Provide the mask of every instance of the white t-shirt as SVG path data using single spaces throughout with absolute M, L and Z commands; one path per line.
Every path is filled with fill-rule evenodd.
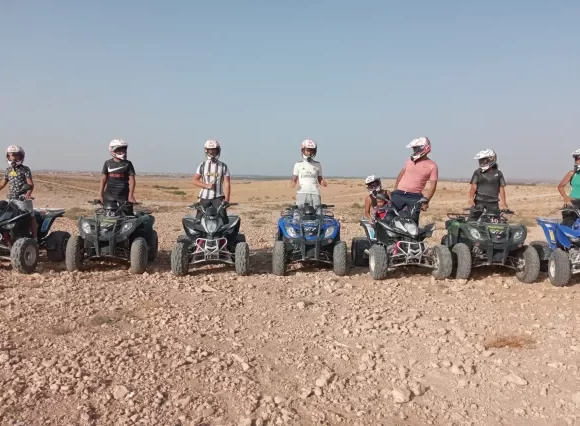
M 293 175 L 298 177 L 299 189 L 298 187 L 297 193 L 320 195 L 318 177 L 322 175 L 322 168 L 320 163 L 316 161 L 303 161 L 295 164 L 293 172 Z

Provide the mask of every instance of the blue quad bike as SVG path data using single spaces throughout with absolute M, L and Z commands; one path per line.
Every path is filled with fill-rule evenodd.
M 65 209 L 34 209 L 34 215 L 38 228 L 37 234 L 38 242 L 31 238 L 30 227 L 30 213 L 19 209 L 16 204 L 11 201 L 0 201 L 0 259 L 10 261 L 13 268 L 20 273 L 29 274 L 35 272 L 39 257 L 39 250 L 46 250 L 47 260 L 51 262 L 63 262 L 66 244 L 71 235 L 67 232 L 61 231 L 50 232 L 52 226 L 57 218 L 61 217 L 65 214 Z M 19 199 L 24 200 L 23 195 Z
M 334 213 L 330 209 L 335 206 L 322 204 L 316 208 L 305 202 L 304 206 L 291 205 L 281 212 L 277 225 L 277 231 L 272 256 L 272 273 L 279 276 L 285 275 L 289 264 L 298 263 L 331 265 L 335 274 L 343 277 L 348 271 L 347 243 L 340 240 L 341 223 L 334 217 Z
M 82 216 L 78 218 L 78 234 L 69 238 L 66 248 L 65 261 L 66 268 L 70 272 L 82 270 L 86 262 L 92 260 L 110 260 L 130 263 L 130 272 L 136 274 L 143 274 L 148 264 L 153 262 L 156 258 L 158 250 L 158 234 L 153 228 L 156 219 L 150 212 L 143 210 L 130 213 L 130 207 L 141 203 L 123 202 L 125 203 L 107 202 L 103 203 L 99 200 L 94 200 L 87 203 L 97 206 L 93 216 Z
M 572 275 L 580 273 L 580 209 L 570 206 L 565 206 L 561 211 L 575 216 L 575 221 L 567 226 L 564 225 L 561 220 L 552 218 L 536 218 L 537 222 L 544 232 L 547 241 L 535 241 L 531 243 L 537 250 L 541 260 L 541 270 L 548 273 L 549 279 L 552 285 L 559 287 L 565 286 L 569 284 Z
M 412 219 L 415 209 L 420 209 L 426 198 L 421 198 L 410 212 L 408 208 L 399 211 L 393 207 L 387 208 L 387 217 L 382 220 L 370 221 L 363 219 L 359 222 L 367 237 L 356 237 L 352 240 L 351 249 L 352 262 L 356 266 L 368 266 L 373 280 L 380 280 L 385 279 L 390 271 L 402 266 L 417 266 L 431 269 L 433 278 L 440 280 L 448 278 L 452 272 L 452 257 L 448 248 L 443 245 L 436 245 L 429 247 L 424 240 L 432 235 L 434 228 L 434 224 L 429 224 L 422 228 Z M 376 198 L 381 198 L 386 201 L 385 197 L 379 194 Z

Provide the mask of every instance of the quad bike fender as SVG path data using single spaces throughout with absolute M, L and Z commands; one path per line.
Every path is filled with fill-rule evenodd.
M 433 223 L 431 223 L 422 228 L 419 229 L 419 235 L 424 238 L 426 237 L 430 237 L 432 234 L 435 228 L 435 224 Z

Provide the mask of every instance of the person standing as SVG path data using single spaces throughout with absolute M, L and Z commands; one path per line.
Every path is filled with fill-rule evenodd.
M 426 210 L 436 190 L 438 178 L 438 168 L 436 163 L 427 156 L 431 151 L 431 143 L 428 137 L 420 137 L 411 141 L 406 147 L 412 149 L 412 153 L 397 177 L 391 196 L 392 205 L 399 211 L 406 207 L 413 212 L 412 219 L 419 223 L 420 210 L 414 208 L 419 200 L 424 197 L 429 200 L 422 205 L 421 209 Z M 427 188 L 427 183 L 431 184 Z

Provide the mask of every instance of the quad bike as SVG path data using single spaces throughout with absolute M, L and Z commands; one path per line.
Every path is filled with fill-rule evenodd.
M 19 209 L 12 201 L 0 201 L 0 259 L 9 260 L 15 270 L 26 275 L 35 272 L 38 261 L 40 250 L 46 250 L 47 260 L 53 262 L 60 262 L 64 260 L 64 248 L 70 235 L 68 232 L 60 231 L 49 232 L 55 219 L 64 215 L 65 209 L 34 209 L 34 213 L 38 226 L 37 236 L 38 241 L 34 240 L 30 232 L 30 213 Z M 24 200 L 24 196 L 20 196 L 20 200 Z M 28 190 L 26 184 L 23 190 Z
M 131 273 L 140 274 L 145 272 L 147 265 L 155 260 L 158 252 L 158 234 L 153 228 L 156 219 L 148 211 L 138 211 L 133 214 L 127 211 L 134 205 L 141 204 L 126 202 L 122 203 L 110 202 L 103 203 L 99 200 L 94 200 L 87 203 L 98 206 L 93 216 L 78 217 L 79 235 L 72 236 L 67 242 L 65 259 L 66 267 L 69 272 L 81 270 L 86 261 L 103 259 L 129 262 Z
M 572 275 L 580 273 L 580 210 L 572 206 L 565 206 L 560 211 L 576 215 L 575 222 L 569 226 L 564 226 L 559 219 L 543 218 L 536 218 L 537 222 L 541 227 L 544 232 L 547 241 L 534 241 L 529 245 L 534 245 L 538 252 L 542 265 L 542 271 L 547 272 L 550 281 L 552 285 L 560 287 L 568 285 Z
M 177 276 L 184 276 L 189 270 L 190 265 L 211 264 L 225 264 L 234 265 L 237 274 L 243 276 L 248 275 L 250 267 L 249 260 L 250 255 L 249 248 L 244 235 L 238 232 L 240 224 L 240 217 L 236 215 L 228 215 L 228 223 L 224 223 L 221 213 L 221 210 L 238 204 L 223 202 L 218 208 L 211 206 L 204 208 L 201 203 L 192 204 L 189 208 L 198 211 L 202 215 L 200 219 L 194 216 L 187 215 L 181 220 L 186 235 L 179 236 L 171 254 L 171 269 L 173 274 Z
M 540 268 L 540 261 L 536 247 L 525 245 L 527 234 L 527 228 L 521 224 L 509 224 L 505 215 L 515 213 L 510 210 L 489 211 L 479 206 L 474 206 L 464 210 L 468 213 L 450 213 L 445 224 L 447 233 L 442 239 L 442 243 L 451 249 L 454 260 L 453 276 L 457 279 L 468 279 L 472 273 L 472 268 L 491 265 L 501 266 L 513 269 L 518 280 L 524 283 L 532 283 L 537 279 Z
M 387 215 L 385 219 L 369 221 L 363 218 L 360 222 L 367 237 L 356 237 L 352 240 L 351 249 L 352 263 L 357 266 L 368 266 L 373 280 L 381 280 L 387 277 L 389 270 L 403 266 L 418 266 L 432 269 L 432 276 L 439 280 L 447 279 L 452 273 L 452 257 L 448 248 L 443 245 L 428 246 L 424 240 L 432 235 L 434 228 L 434 224 L 429 224 L 422 228 L 412 219 L 413 215 L 428 199 L 422 197 L 416 204 L 410 212 L 408 208 L 399 211 L 393 207 L 387 207 Z M 378 194 L 377 198 L 387 201 L 383 194 Z
M 285 275 L 288 265 L 296 262 L 313 263 L 327 265 L 332 265 L 334 273 L 339 276 L 347 275 L 347 247 L 346 242 L 340 240 L 341 225 L 339 220 L 335 219 L 333 211 L 327 210 L 335 206 L 322 204 L 317 209 L 305 202 L 304 206 L 291 205 L 286 210 L 282 210 L 277 225 L 277 232 L 272 255 L 272 269 L 274 274 L 280 276 Z

